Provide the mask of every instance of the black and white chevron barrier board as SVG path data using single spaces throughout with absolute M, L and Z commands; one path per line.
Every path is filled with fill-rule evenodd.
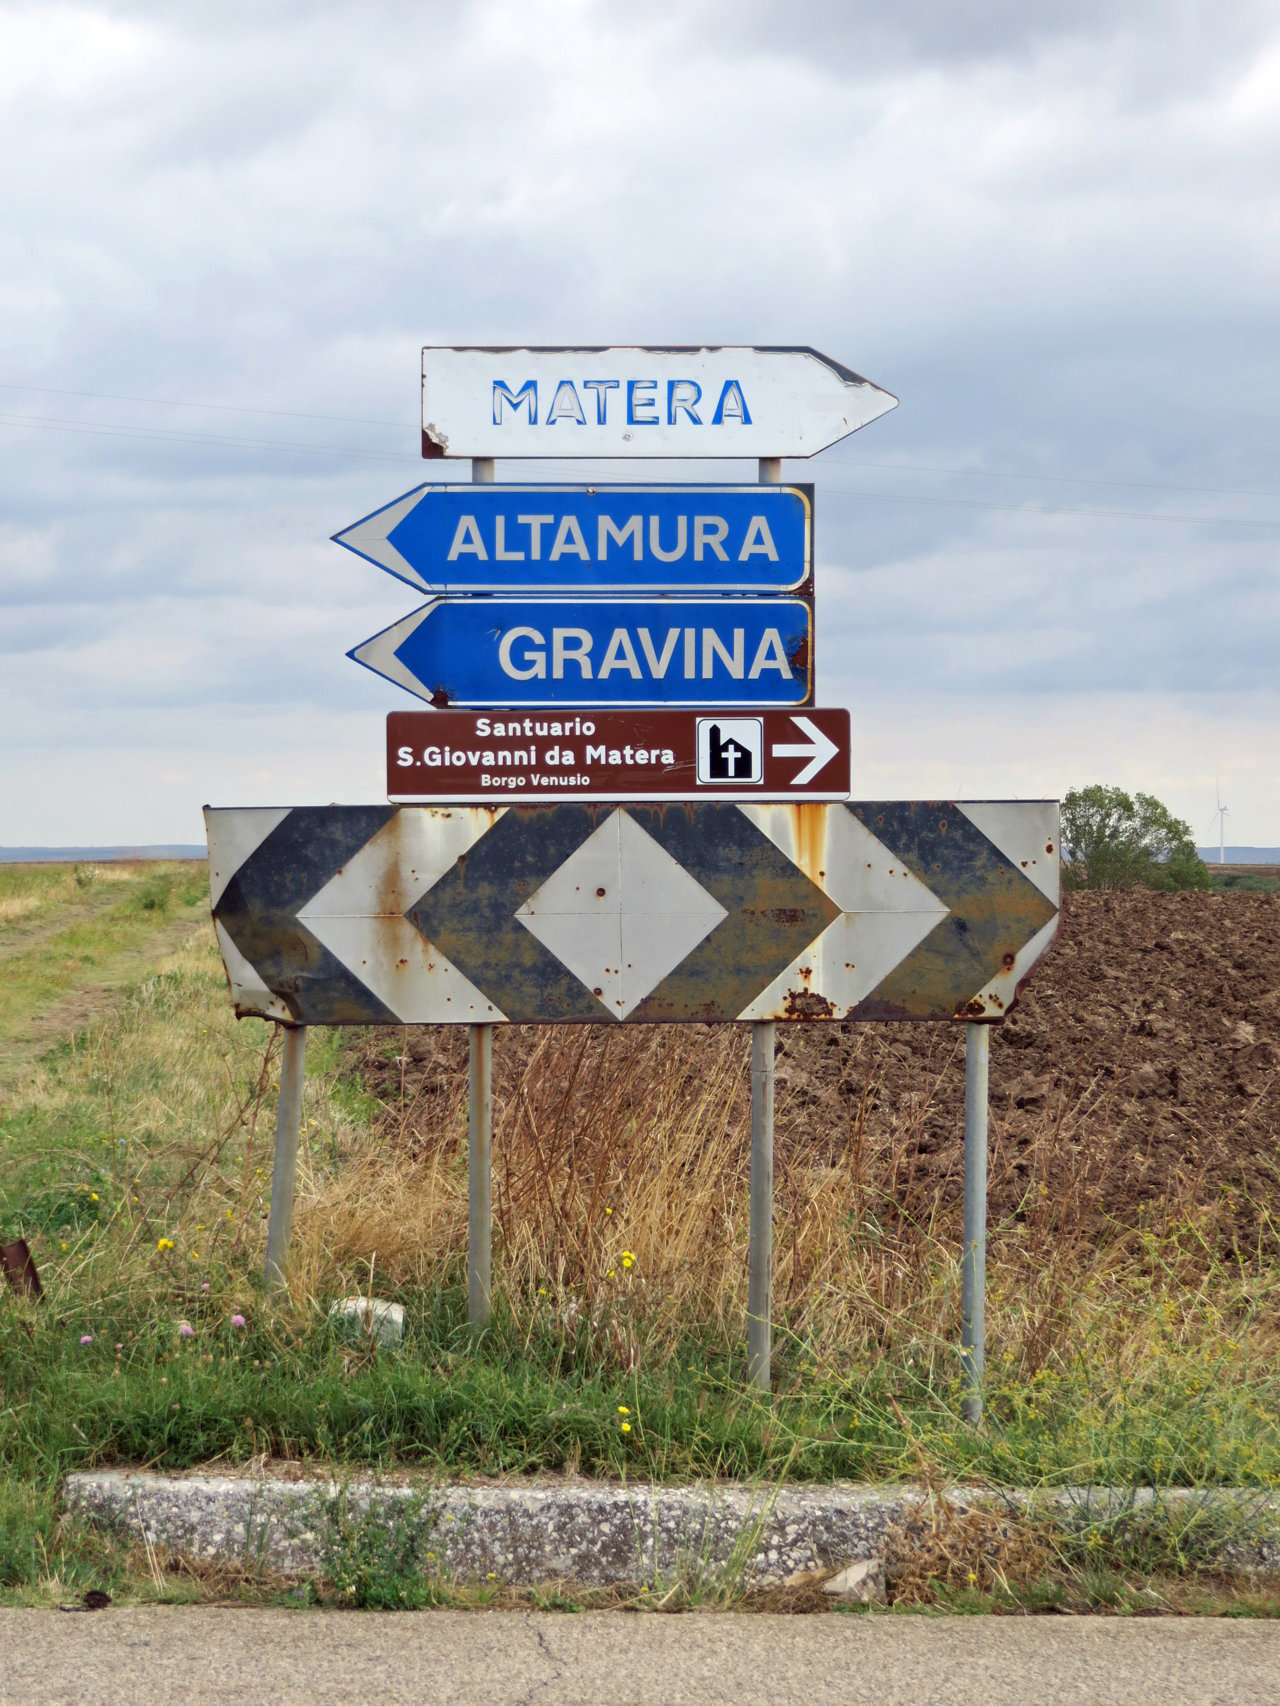
M 518 1022 L 1000 1019 L 1053 940 L 1059 909 L 1058 808 L 1056 802 L 718 803 L 617 804 L 598 802 L 519 806 L 352 806 L 206 810 L 213 915 L 237 1013 L 306 1024 Z

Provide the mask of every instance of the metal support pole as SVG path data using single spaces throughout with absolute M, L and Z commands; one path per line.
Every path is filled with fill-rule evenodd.
M 283 1026 L 282 1051 L 264 1281 L 265 1291 L 269 1294 L 275 1286 L 284 1283 L 294 1201 L 305 1064 L 306 1026 Z
M 752 1023 L 750 1202 L 749 1286 L 748 1305 L 748 1371 L 750 1383 L 763 1392 L 771 1390 L 771 1309 L 774 1136 L 774 1022 Z
M 479 1332 L 489 1325 L 491 1314 L 491 1148 L 492 1126 L 492 1024 L 474 1024 L 470 1026 L 469 1072 L 468 1227 L 468 1320 L 473 1331 Z
M 772 1022 L 752 1023 L 750 1202 L 748 1314 L 748 1379 L 759 1391 L 769 1392 L 771 1385 L 772 1252 L 774 1144 L 774 1064 L 775 1028 Z M 781 458 L 758 458 L 758 482 L 764 485 L 781 483 Z
M 982 1421 L 982 1391 L 985 1356 L 985 1281 L 987 1208 L 989 1025 L 969 1022 L 966 1027 L 965 1134 L 961 1365 L 965 1390 L 961 1409 L 965 1420 L 978 1427 Z
M 474 1024 L 470 1026 L 469 1055 L 468 1198 L 468 1244 L 467 1248 L 468 1320 L 472 1331 L 478 1333 L 488 1326 L 491 1316 L 491 1149 L 492 1127 L 492 1025 Z M 478 457 L 472 459 L 472 483 L 481 484 L 495 483 L 495 459 Z
M 751 1026 L 751 1246 L 748 1251 L 748 1381 L 762 1393 L 770 1390 L 773 1355 L 773 1024 L 770 1019 Z M 782 486 L 782 456 L 760 456 L 759 461 L 759 486 Z

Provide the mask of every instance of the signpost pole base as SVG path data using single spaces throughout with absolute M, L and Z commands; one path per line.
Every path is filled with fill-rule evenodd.
M 752 1024 L 750 1201 L 749 1288 L 748 1301 L 748 1371 L 750 1383 L 763 1393 L 771 1390 L 771 1308 L 774 1141 L 774 1058 L 775 1028 L 773 1022 L 757 1022 Z
M 479 1333 L 488 1326 L 491 1316 L 491 1148 L 492 1126 L 492 1024 L 473 1024 L 470 1028 L 469 1068 L 468 1227 L 468 1321 L 473 1332 Z
M 966 1025 L 966 1061 L 963 1254 L 962 1267 L 962 1329 L 961 1362 L 965 1390 L 961 1405 L 964 1419 L 976 1427 L 981 1425 L 983 1410 L 982 1388 L 985 1359 L 985 1286 L 987 1213 L 989 1026 L 977 1022 Z
M 294 1201 L 303 1089 L 307 1030 L 305 1026 L 282 1026 L 282 1052 L 264 1281 L 265 1292 L 269 1293 L 284 1282 Z

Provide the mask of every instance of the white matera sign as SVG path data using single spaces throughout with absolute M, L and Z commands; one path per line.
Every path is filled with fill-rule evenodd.
M 707 346 L 587 348 L 425 348 L 423 352 L 423 457 L 809 457 L 895 407 L 897 398 L 829 357 L 807 347 Z

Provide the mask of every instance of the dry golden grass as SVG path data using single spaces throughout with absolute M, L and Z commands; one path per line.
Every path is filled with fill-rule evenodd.
M 567 1327 L 589 1326 L 624 1364 L 667 1355 L 688 1332 L 727 1346 L 740 1343 L 745 1319 L 749 1165 L 748 1040 L 740 1028 L 560 1029 L 500 1033 L 495 1046 L 494 1281 L 516 1323 L 529 1333 L 553 1315 Z M 960 1180 L 917 1177 L 921 1129 L 930 1116 L 930 1087 L 904 1105 L 877 1113 L 876 1034 L 864 1031 L 853 1050 L 857 1090 L 845 1099 L 842 1125 L 811 1117 L 804 1096 L 779 1087 L 775 1197 L 774 1333 L 808 1372 L 892 1354 L 932 1379 L 940 1366 L 952 1371 L 959 1324 Z M 1137 1378 L 1155 1355 L 1226 1336 L 1247 1317 L 1255 1349 L 1276 1344 L 1280 1296 L 1265 1256 L 1247 1273 L 1212 1246 L 1210 1216 L 1193 1199 L 1165 1202 L 1159 1225 L 1092 1230 L 1079 1192 L 1044 1193 L 1048 1154 L 1070 1134 L 1070 1110 L 1054 1109 L 1040 1117 L 1021 1217 L 992 1228 L 989 1246 L 989 1363 L 1019 1377 L 1054 1366 L 1087 1341 L 1092 1356 L 1110 1356 L 1119 1379 Z M 331 1296 L 334 1286 L 411 1290 L 461 1281 L 466 1238 L 466 1059 L 462 1035 L 388 1032 L 383 1061 L 366 1051 L 384 1105 L 380 1118 L 351 1144 L 340 1168 L 304 1171 L 295 1223 L 294 1298 Z M 993 1171 L 1004 1165 L 1005 1132 L 993 1118 Z M 956 1049 L 943 1058 L 938 1074 L 963 1071 Z
M 1009 1593 L 1045 1578 L 1057 1555 L 1060 1531 L 1049 1521 L 1033 1519 L 1024 1514 L 983 1505 L 960 1508 L 941 1492 L 933 1492 L 905 1523 L 891 1531 L 886 1548 L 886 1572 L 894 1604 L 904 1605 L 936 1603 L 940 1589 L 983 1594 Z
M 31 894 L 0 899 L 0 924 L 15 922 L 39 908 L 42 903 L 42 897 Z

